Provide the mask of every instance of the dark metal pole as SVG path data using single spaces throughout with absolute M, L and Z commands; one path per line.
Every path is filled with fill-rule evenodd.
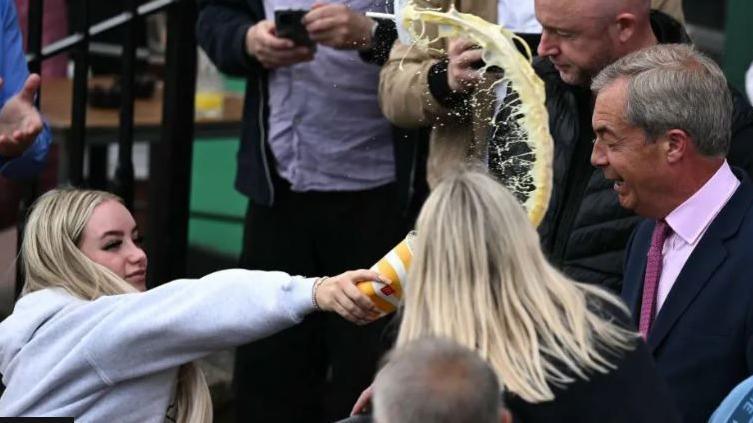
M 30 72 L 40 74 L 42 61 L 41 57 L 43 30 L 43 0 L 29 0 L 28 11 L 28 25 L 27 50 L 38 60 L 33 60 L 27 64 Z M 30 206 L 36 198 L 38 190 L 38 185 L 36 179 L 27 186 L 23 186 L 24 192 L 21 197 L 18 214 L 17 227 L 17 251 L 20 251 L 22 245 L 27 213 Z M 15 298 L 19 298 L 24 282 L 24 278 L 21 261 L 17 259 L 16 272 Z M 37 108 L 40 106 L 41 87 L 35 101 Z
M 107 144 L 88 145 L 88 153 L 87 157 L 88 167 L 88 177 L 86 183 L 86 187 L 90 189 L 101 190 L 108 190 L 108 159 L 109 145 Z
M 46 46 L 40 54 L 33 54 L 30 50 L 27 55 L 28 60 L 32 61 L 40 59 L 44 60 L 72 50 L 81 43 L 83 37 L 83 33 L 75 33 Z M 93 37 L 118 28 L 128 20 L 128 12 L 124 12 L 94 24 L 89 29 L 89 36 Z M 138 7 L 138 16 L 143 17 L 165 10 L 168 6 L 185 0 L 152 0 L 143 4 Z
M 74 68 L 72 111 L 72 118 L 70 136 L 67 142 L 68 175 L 69 181 L 73 186 L 82 186 L 84 182 L 83 171 L 86 128 L 86 117 L 88 85 L 87 81 L 88 77 L 89 33 L 89 9 L 88 0 L 79 0 L 79 6 L 76 10 L 79 17 L 79 27 L 75 30 L 83 37 L 82 41 L 72 52 Z
M 117 166 L 113 183 L 113 191 L 123 198 L 127 207 L 133 211 L 134 192 L 133 140 L 135 87 L 134 81 L 136 69 L 136 26 L 138 21 L 137 0 L 127 0 L 128 10 L 131 18 L 125 25 L 121 77 L 121 95 Z
M 28 17 L 28 33 L 27 42 L 28 52 L 34 56 L 36 60 L 32 60 L 28 65 L 30 73 L 41 73 L 41 62 L 40 54 L 42 49 L 43 13 L 43 8 L 44 2 L 41 0 L 29 0 Z
M 196 52 L 195 27 L 197 8 L 195 0 L 183 0 L 170 7 L 167 14 L 167 30 L 166 71 L 164 79 L 164 95 L 162 133 L 160 142 L 152 144 L 150 159 L 149 208 L 149 246 L 150 265 L 148 284 L 152 287 L 185 275 L 188 237 L 188 224 L 194 113 L 194 101 L 196 74 Z

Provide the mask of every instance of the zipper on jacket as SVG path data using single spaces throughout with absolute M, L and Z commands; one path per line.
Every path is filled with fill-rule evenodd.
M 270 193 L 270 205 L 274 204 L 274 200 L 275 194 L 269 167 L 267 160 L 265 146 L 267 142 L 265 126 L 264 115 L 266 100 L 264 93 L 264 78 L 259 75 L 259 111 L 258 120 L 260 135 L 260 151 L 264 168 L 269 191 Z
M 403 209 L 403 215 L 408 215 L 411 209 L 412 204 L 415 193 L 415 186 L 416 170 L 418 158 L 419 146 L 419 139 L 414 140 L 413 152 L 411 160 L 411 164 L 408 181 L 408 190 L 406 199 L 406 203 Z M 397 160 L 395 165 L 398 165 Z M 417 137 L 420 138 L 420 135 Z

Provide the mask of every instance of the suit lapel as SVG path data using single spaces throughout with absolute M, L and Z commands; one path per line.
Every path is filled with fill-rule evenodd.
M 708 283 L 714 274 L 726 259 L 728 254 L 725 244 L 726 240 L 735 235 L 747 213 L 753 199 L 753 189 L 747 175 L 734 169 L 734 173 L 741 180 L 741 184 L 728 202 L 711 224 L 697 246 L 688 259 L 673 286 L 653 325 L 648 338 L 648 344 L 652 351 L 659 347 L 677 321 L 687 309 L 691 303 Z
M 709 281 L 715 272 L 727 257 L 727 252 L 721 239 L 709 233 L 712 227 L 707 232 L 694 250 L 678 276 L 651 328 L 648 339 L 648 343 L 653 352 L 667 335 L 672 327 L 684 312 L 693 300 Z

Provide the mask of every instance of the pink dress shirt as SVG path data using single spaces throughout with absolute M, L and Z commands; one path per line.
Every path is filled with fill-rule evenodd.
M 663 265 L 658 287 L 656 309 L 658 314 L 662 306 L 687 260 L 705 233 L 711 223 L 726 204 L 740 184 L 726 160 L 715 174 L 707 181 L 705 185 L 668 215 L 665 220 L 672 229 L 673 233 L 665 240 L 663 248 Z

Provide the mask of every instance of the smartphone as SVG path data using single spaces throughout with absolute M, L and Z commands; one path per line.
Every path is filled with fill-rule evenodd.
M 292 40 L 296 45 L 309 47 L 315 49 L 316 45 L 309 37 L 306 29 L 302 22 L 303 17 L 308 13 L 308 10 L 298 9 L 284 9 L 275 11 L 275 23 L 277 36 L 281 38 L 286 38 Z

